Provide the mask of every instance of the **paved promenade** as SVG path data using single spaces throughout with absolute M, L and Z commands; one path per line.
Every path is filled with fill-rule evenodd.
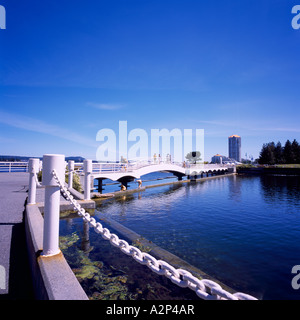
M 0 300 L 5 299 L 34 299 L 33 292 L 32 283 L 29 266 L 25 236 L 24 221 L 24 217 L 25 202 L 27 197 L 28 183 L 28 173 L 0 173 Z

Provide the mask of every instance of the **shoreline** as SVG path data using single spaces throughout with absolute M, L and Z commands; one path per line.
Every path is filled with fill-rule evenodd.
M 300 176 L 300 167 L 287 167 L 266 166 L 264 167 L 237 167 L 237 173 L 239 174 L 243 174 L 248 175 L 246 174 L 253 175 L 275 175 L 296 176 Z

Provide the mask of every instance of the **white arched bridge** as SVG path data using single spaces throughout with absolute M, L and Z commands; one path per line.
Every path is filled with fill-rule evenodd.
M 214 175 L 227 174 L 225 173 L 234 172 L 235 167 L 231 165 L 215 164 L 188 164 L 185 162 L 181 163 L 171 162 L 137 161 L 139 162 L 115 163 L 92 163 L 92 168 L 90 172 L 92 180 L 97 178 L 99 187 L 102 188 L 102 180 L 107 179 L 120 182 L 127 187 L 127 183 L 136 179 L 141 179 L 141 177 L 147 174 L 157 172 L 170 172 L 180 180 L 185 176 L 192 180 L 197 178 L 199 176 L 203 177 L 204 175 L 208 176 L 209 174 Z

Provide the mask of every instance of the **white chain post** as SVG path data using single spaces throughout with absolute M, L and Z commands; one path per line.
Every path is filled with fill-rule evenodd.
M 36 202 L 36 187 L 37 189 L 36 176 L 34 176 L 38 173 L 40 164 L 40 160 L 39 159 L 31 158 L 30 157 L 28 165 L 29 177 L 29 181 L 28 200 L 28 204 L 35 204 Z
M 91 182 L 92 164 L 92 160 L 84 160 L 84 200 L 90 200 L 90 196 Z
M 68 163 L 69 176 L 68 179 L 68 188 L 72 188 L 73 186 L 73 178 L 74 166 L 74 162 L 73 160 L 69 160 Z
M 60 203 L 60 189 L 57 182 L 53 176 L 53 171 L 54 169 L 60 181 L 65 181 L 65 159 L 64 155 L 51 154 L 43 155 L 43 164 L 42 183 L 45 188 L 44 222 L 43 254 L 43 256 L 51 256 L 60 253 L 59 244 L 59 225 Z

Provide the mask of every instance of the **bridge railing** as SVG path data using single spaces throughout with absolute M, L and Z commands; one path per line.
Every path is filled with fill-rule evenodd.
M 126 164 L 120 163 L 94 163 L 92 164 L 93 168 L 93 173 L 110 173 L 119 172 L 125 170 Z
M 199 163 L 201 164 L 190 164 L 186 166 L 189 168 L 202 168 L 206 170 L 206 169 L 210 169 L 212 170 L 220 168 L 228 168 L 233 167 L 233 165 L 221 164 L 203 164 Z
M 231 167 L 231 165 L 221 164 L 192 164 L 188 162 L 163 161 L 158 159 L 147 159 L 149 160 L 133 161 L 126 162 L 110 163 L 92 163 L 93 169 L 93 173 L 109 173 L 132 172 L 139 169 L 144 167 L 165 164 L 169 164 L 176 165 L 182 168 L 191 168 L 191 169 L 195 168 L 199 169 L 202 168 L 205 170 L 212 170 L 220 168 L 226 168 Z
M 151 158 L 150 158 L 145 160 L 131 161 L 126 162 L 110 163 L 94 163 L 92 164 L 93 168 L 93 173 L 103 173 L 128 172 L 132 172 L 139 169 L 144 167 L 151 166 L 166 164 L 171 164 L 176 165 L 182 167 L 188 167 L 188 165 L 183 162 L 168 161 L 164 161 L 159 159 Z
M 0 172 L 28 172 L 28 162 L 24 162 L 26 161 L 22 162 L 0 162 Z
M 188 162 L 178 162 L 167 160 L 163 160 L 152 158 L 145 160 L 124 162 L 108 163 L 93 163 L 93 173 L 102 173 L 127 172 L 131 172 L 140 168 L 152 165 L 165 164 L 171 164 L 176 165 L 181 167 L 192 168 L 200 168 L 200 167 L 212 169 L 222 167 L 231 167 L 234 165 L 222 164 L 192 164 Z M 22 162 L 0 162 L 0 172 L 28 172 L 28 161 L 24 161 Z M 83 162 L 75 162 L 74 165 L 74 170 L 77 172 L 83 172 Z M 42 160 L 40 163 L 40 167 L 42 167 Z
M 126 162 L 110 163 L 94 163 L 92 164 L 93 168 L 93 173 L 103 173 L 128 172 L 132 172 L 143 167 L 144 167 L 156 164 L 152 161 L 148 160 L 144 160 L 140 161 L 130 161 Z

